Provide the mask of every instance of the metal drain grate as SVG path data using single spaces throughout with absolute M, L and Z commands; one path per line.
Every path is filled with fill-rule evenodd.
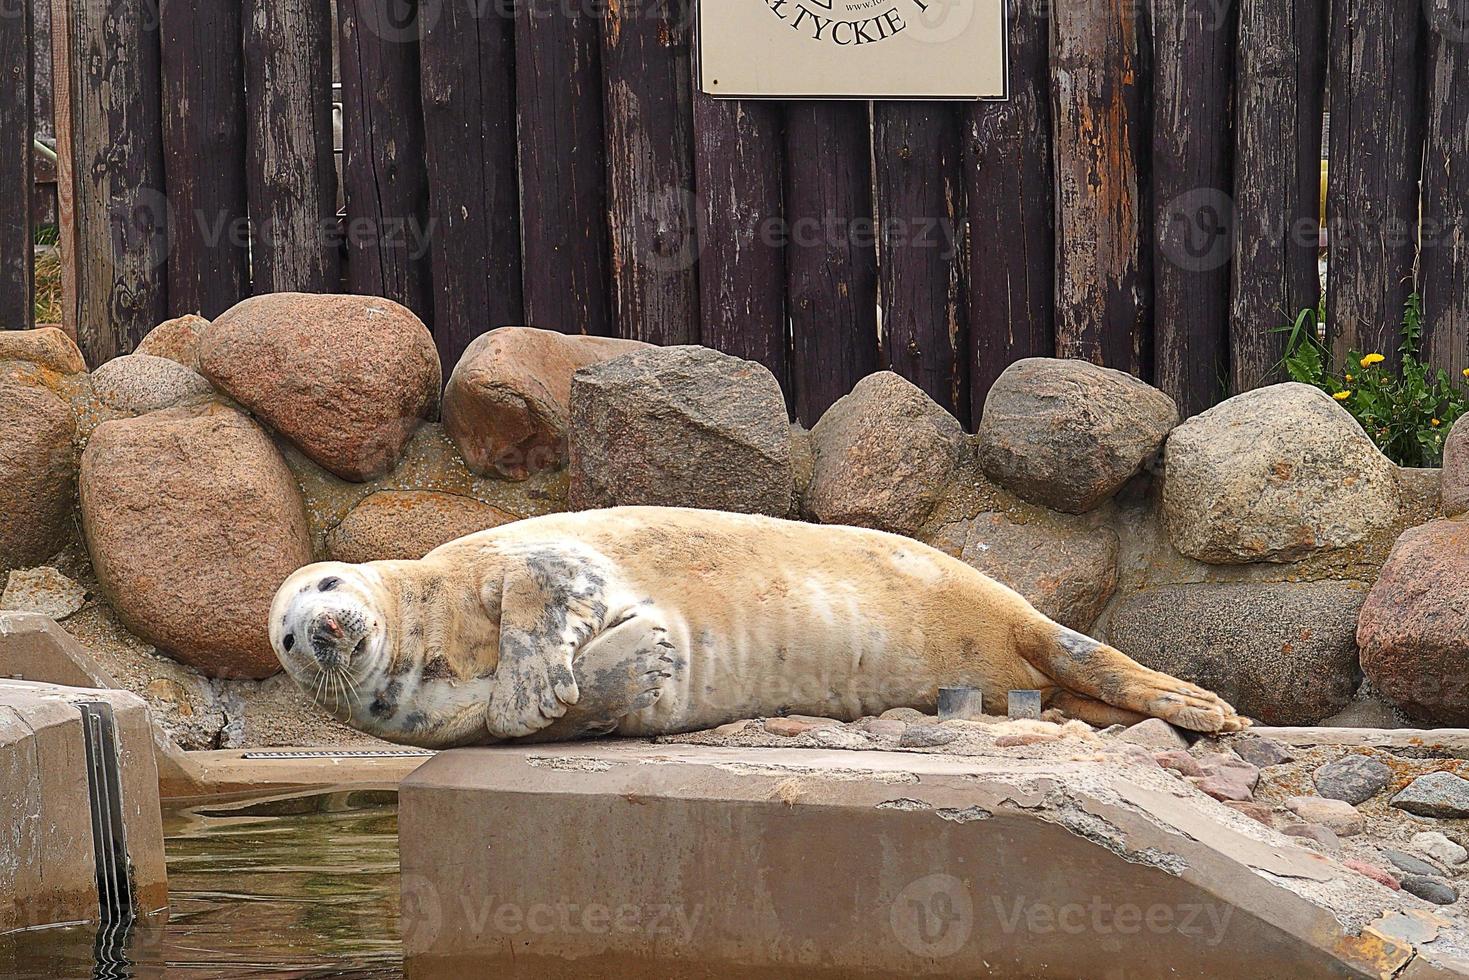
M 86 702 L 78 705 L 83 720 L 85 754 L 100 913 L 100 932 L 112 931 L 125 932 L 135 918 L 135 911 L 122 808 L 122 798 L 115 725 L 111 706 L 104 702 Z
M 324 751 L 320 749 L 304 749 L 299 752 L 246 752 L 240 757 L 263 760 L 292 760 L 292 758 L 430 758 L 439 753 L 424 749 L 342 749 L 338 752 Z

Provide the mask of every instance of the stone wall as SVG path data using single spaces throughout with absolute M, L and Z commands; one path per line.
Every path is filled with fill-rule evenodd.
M 379 298 L 280 294 L 249 299 L 212 323 L 190 316 L 159 326 L 138 350 L 89 374 L 67 337 L 51 329 L 0 335 L 0 575 L 13 571 L 1 606 L 45 610 L 100 654 L 109 670 L 144 694 L 191 747 L 359 738 L 314 712 L 280 676 L 266 641 L 265 613 L 277 583 L 302 562 L 416 557 L 469 531 L 568 508 L 645 504 L 696 506 L 878 528 L 922 539 L 1022 592 L 1051 617 L 1106 639 L 1141 660 L 1216 688 L 1244 712 L 1271 724 L 1394 720 L 1374 690 L 1419 722 L 1463 724 L 1469 709 L 1455 657 L 1468 640 L 1460 521 L 1443 518 L 1438 471 L 1401 471 L 1380 454 L 1342 407 L 1311 387 L 1286 384 L 1243 394 L 1181 424 L 1171 399 L 1133 377 L 1082 362 L 1035 359 L 1014 364 L 993 388 L 977 433 L 971 435 L 915 386 L 888 372 L 869 376 L 808 431 L 790 423 L 785 395 L 764 367 L 700 347 L 663 348 L 514 327 L 488 332 L 468 350 L 439 397 L 442 371 L 426 328 L 405 309 Z M 1469 481 L 1469 437 L 1453 435 L 1442 496 L 1455 511 Z

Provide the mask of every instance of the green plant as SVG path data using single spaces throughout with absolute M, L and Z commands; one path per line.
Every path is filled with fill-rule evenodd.
M 1393 371 L 1382 353 L 1353 351 L 1338 371 L 1331 370 L 1330 353 L 1319 334 L 1320 310 L 1304 309 L 1293 321 L 1277 330 L 1287 335 L 1282 367 L 1291 380 L 1316 386 L 1338 400 L 1389 458 L 1403 467 L 1440 466 L 1445 438 L 1455 421 L 1469 410 L 1469 394 L 1444 369 L 1435 370 L 1419 360 L 1422 326 L 1421 298 L 1415 293 L 1406 303 L 1401 332 L 1400 365 Z

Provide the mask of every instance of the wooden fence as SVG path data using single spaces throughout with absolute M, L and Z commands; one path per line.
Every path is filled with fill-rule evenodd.
M 1415 289 L 1424 297 L 1426 350 L 1445 369 L 1469 368 L 1469 5 L 1459 0 L 1011 0 L 1009 23 L 1013 98 L 1007 103 L 730 102 L 703 97 L 693 84 L 690 0 L 335 0 L 69 0 L 52 0 L 68 318 L 93 363 L 129 349 L 160 319 L 189 311 L 213 316 L 253 291 L 342 289 L 386 295 L 415 308 L 432 326 L 448 366 L 475 334 L 508 323 L 716 347 L 767 364 L 808 424 L 865 373 L 891 366 L 972 425 L 995 376 L 1018 357 L 1061 354 L 1116 366 L 1155 381 L 1191 413 L 1272 377 L 1282 338 L 1271 330 L 1316 304 L 1323 110 L 1332 115 L 1328 319 L 1334 345 L 1394 352 L 1403 303 Z M 26 186 L 28 96 L 8 85 L 0 99 L 0 323 L 23 324 L 30 235 L 10 189 Z M 0 17 L 0 72 L 23 78 L 31 19 Z M 338 217 L 330 84 L 337 63 L 343 88 L 345 217 Z

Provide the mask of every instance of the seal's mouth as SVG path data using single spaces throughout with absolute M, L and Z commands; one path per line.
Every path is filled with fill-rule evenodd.
M 345 669 L 349 666 L 353 658 L 365 652 L 371 632 L 369 624 L 361 614 L 350 611 L 324 611 L 315 617 L 309 629 L 311 651 L 320 667 L 328 671 Z

